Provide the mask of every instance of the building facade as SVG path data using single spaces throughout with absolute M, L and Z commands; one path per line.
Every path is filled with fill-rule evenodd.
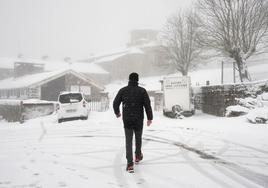
M 57 101 L 60 92 L 65 91 L 78 91 L 83 92 L 88 99 L 94 98 L 94 99 L 103 97 L 104 86 L 96 83 L 92 80 L 80 73 L 78 73 L 72 70 L 66 70 L 64 71 L 48 72 L 22 76 L 21 77 L 5 79 L 0 81 L 0 99 L 17 99 L 21 100 L 32 99 L 36 99 L 52 101 Z

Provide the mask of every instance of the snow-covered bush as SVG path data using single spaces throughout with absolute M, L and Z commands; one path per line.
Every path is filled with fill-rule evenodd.
M 231 117 L 243 115 L 247 114 L 251 109 L 255 109 L 258 105 L 257 99 L 256 98 L 248 97 L 246 98 L 236 98 L 236 105 L 228 106 L 226 109 L 226 115 L 227 117 Z
M 229 117 L 233 117 L 243 115 L 248 113 L 249 111 L 249 109 L 245 107 L 238 105 L 234 105 L 236 106 L 230 106 L 226 108 L 226 116 Z
M 261 107 L 259 108 L 255 108 L 257 109 L 250 110 L 246 117 L 247 117 L 248 120 L 252 123 L 266 123 L 268 119 L 268 107 Z
M 229 117 L 238 116 L 247 114 L 247 119 L 252 123 L 266 123 L 268 119 L 268 92 L 264 92 L 266 93 L 263 93 L 254 98 L 252 97 L 242 98 L 238 98 L 236 99 L 237 103 L 237 105 L 227 107 L 226 110 L 226 116 Z
M 257 96 L 257 99 L 258 107 L 263 107 L 268 106 L 268 91 L 267 93 L 263 93 L 263 94 Z
M 257 85 L 247 85 L 245 88 L 245 92 L 244 90 L 245 96 L 254 98 L 258 97 L 256 96 L 260 94 L 263 92 L 261 86 Z
M 249 109 L 253 109 L 257 107 L 258 102 L 256 98 L 248 97 L 246 98 L 237 98 L 235 99 L 237 104 L 238 105 Z

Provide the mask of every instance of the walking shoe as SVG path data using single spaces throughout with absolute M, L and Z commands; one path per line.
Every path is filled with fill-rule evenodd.
M 126 172 L 127 171 L 130 173 L 134 173 L 134 164 L 132 163 L 128 163 L 126 168 Z
M 135 163 L 139 163 L 143 158 L 143 154 L 141 153 L 140 155 L 136 155 L 135 159 Z

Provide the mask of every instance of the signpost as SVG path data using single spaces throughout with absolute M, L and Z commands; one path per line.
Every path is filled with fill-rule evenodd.
M 164 77 L 163 80 L 164 101 L 164 113 L 167 112 L 172 112 L 175 105 L 180 107 L 182 111 L 187 112 L 189 112 L 193 113 L 194 107 L 191 100 L 192 93 L 191 92 L 191 86 L 190 77 L 186 76 L 176 76 L 172 77 Z

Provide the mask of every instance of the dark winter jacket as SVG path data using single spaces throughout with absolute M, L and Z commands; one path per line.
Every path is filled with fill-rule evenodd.
M 123 117 L 124 127 L 127 128 L 142 128 L 143 124 L 144 116 L 144 107 L 146 112 L 147 117 L 148 121 L 153 119 L 152 107 L 151 109 L 150 99 L 147 92 L 144 88 L 138 86 L 138 84 L 139 83 L 130 81 L 128 85 L 128 86 L 125 87 L 119 90 L 119 91 L 113 102 L 113 106 L 114 112 L 116 115 L 120 113 L 120 111 L 119 107 L 122 101 L 123 113 Z

